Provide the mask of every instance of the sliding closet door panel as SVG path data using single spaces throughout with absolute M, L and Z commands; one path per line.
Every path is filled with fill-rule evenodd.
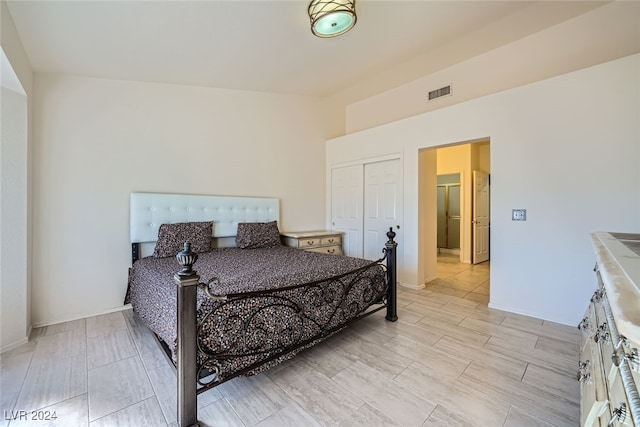
M 346 256 L 363 257 L 363 165 L 356 165 L 354 166 L 344 167 L 332 169 L 332 190 L 331 194 L 332 212 L 332 229 L 344 232 L 343 239 L 343 248 Z
M 401 242 L 401 222 L 402 216 L 400 211 L 402 207 L 401 197 L 400 159 L 364 164 L 364 204 L 365 208 L 364 221 L 364 258 L 374 260 L 382 257 L 382 249 L 387 239 L 386 233 L 391 226 L 397 234 L 396 240 Z

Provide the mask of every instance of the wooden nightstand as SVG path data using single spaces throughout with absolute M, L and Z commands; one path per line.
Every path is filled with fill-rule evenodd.
M 283 243 L 288 246 L 297 248 L 312 252 L 316 252 L 339 255 L 344 255 L 342 247 L 342 238 L 343 232 L 327 230 L 319 231 L 291 232 L 281 232 Z

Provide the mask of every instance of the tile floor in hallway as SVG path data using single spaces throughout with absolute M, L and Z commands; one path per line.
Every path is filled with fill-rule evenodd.
M 538 426 L 577 426 L 579 422 L 579 387 L 575 378 L 579 341 L 577 328 L 487 308 L 486 304 L 467 297 L 486 281 L 476 268 L 454 279 L 470 286 L 465 295 L 452 295 L 435 287 L 419 290 L 399 289 L 399 322 L 385 322 L 383 311 L 367 318 L 285 363 L 258 376 L 234 379 L 199 396 L 199 419 L 205 426 L 444 426 L 515 427 Z M 174 426 L 176 418 L 175 374 L 152 336 L 131 310 L 36 329 L 29 343 L 0 355 L 1 426 Z M 13 414 L 34 410 L 55 411 L 57 418 L 53 423 L 11 420 Z M 443 282 L 465 272 L 449 270 Z M 471 289 L 473 277 L 479 279 L 476 287 Z
M 426 284 L 426 289 L 435 292 L 456 296 L 485 304 L 489 304 L 489 289 L 490 281 L 489 277 L 490 265 L 490 261 L 474 265 L 461 263 L 459 254 L 442 252 L 438 255 L 437 262 L 437 274 L 438 278 Z

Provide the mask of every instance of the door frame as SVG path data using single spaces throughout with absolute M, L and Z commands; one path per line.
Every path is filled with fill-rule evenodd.
M 479 161 L 478 167 L 474 162 L 468 169 L 460 170 L 462 191 L 463 194 L 472 189 L 464 189 L 471 186 L 467 182 L 467 176 L 470 180 L 471 169 L 491 171 L 491 149 L 492 141 L 490 136 L 473 139 L 453 141 L 431 146 L 421 146 L 417 147 L 418 155 L 418 189 L 419 199 L 417 210 L 418 240 L 417 273 L 418 288 L 437 277 L 437 242 L 436 194 L 437 158 L 436 153 L 438 149 L 456 146 L 488 143 L 488 151 L 484 153 L 477 152 L 478 155 L 486 155 L 488 158 L 473 157 L 473 162 Z M 461 242 L 461 246 L 467 245 L 467 249 L 460 249 L 460 262 L 471 264 L 471 232 L 462 235 L 465 242 Z M 464 195 L 461 201 L 462 220 L 471 228 L 471 201 Z M 405 217 L 409 214 L 405 207 Z M 465 215 L 467 208 L 469 212 Z

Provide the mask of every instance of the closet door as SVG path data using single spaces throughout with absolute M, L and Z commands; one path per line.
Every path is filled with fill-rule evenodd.
M 364 258 L 374 260 L 382 256 L 382 249 L 387 240 L 386 233 L 391 226 L 397 234 L 395 241 L 402 242 L 402 234 L 401 224 L 402 216 L 402 190 L 400 172 L 400 159 L 391 160 L 364 164 L 364 237 Z
M 332 229 L 344 232 L 343 239 L 343 249 L 346 256 L 363 257 L 363 165 L 352 166 L 336 168 L 332 169 L 331 190 L 331 195 Z

